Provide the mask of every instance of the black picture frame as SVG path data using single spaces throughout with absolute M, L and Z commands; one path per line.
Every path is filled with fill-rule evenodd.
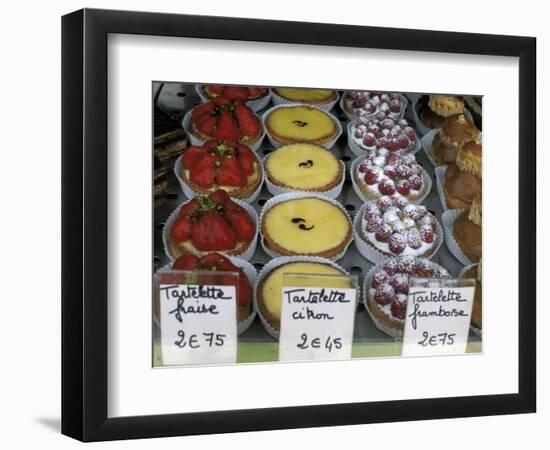
M 83 441 L 91 441 L 341 425 L 536 412 L 536 92 L 536 38 L 524 37 L 325 24 L 233 18 L 84 9 L 62 17 L 62 433 Z M 107 38 L 110 33 L 284 43 L 488 55 L 510 56 L 519 58 L 519 247 L 519 380 L 518 393 L 495 395 L 258 409 L 112 418 L 107 417 L 108 382 L 107 377 L 107 279 L 108 257 L 107 222 Z

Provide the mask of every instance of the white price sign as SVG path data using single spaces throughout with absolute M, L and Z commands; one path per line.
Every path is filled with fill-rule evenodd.
M 279 350 L 279 357 L 281 361 L 346 359 L 351 357 L 356 301 L 356 290 L 351 288 L 313 287 L 282 287 L 282 308 Z
M 465 353 L 468 340 L 471 317 L 471 313 L 475 290 L 474 280 L 459 279 L 455 280 L 447 279 L 411 279 L 409 290 L 402 352 L 402 356 L 419 356 L 461 354 Z
M 236 295 L 235 286 L 179 284 L 159 284 L 161 343 L 163 365 L 216 364 L 236 363 L 237 354 Z

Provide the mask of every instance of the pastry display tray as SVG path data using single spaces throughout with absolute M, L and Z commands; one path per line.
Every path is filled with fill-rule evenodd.
M 389 357 L 398 355 L 398 347 L 394 339 L 377 329 L 361 302 L 356 311 L 352 357 Z M 168 187 L 164 197 L 156 201 L 154 207 L 153 227 L 154 239 L 154 256 L 153 267 L 155 271 L 169 262 L 164 250 L 162 234 L 164 222 L 175 208 L 187 199 L 181 190 L 173 171 L 173 162 L 165 163 L 167 169 Z M 239 336 L 238 362 L 254 362 L 277 361 L 278 343 L 265 330 L 257 317 L 249 329 Z M 163 87 L 157 97 L 157 104 L 171 104 L 170 114 L 180 121 L 186 112 L 200 102 L 193 85 L 178 83 L 165 83 L 170 89 Z M 355 193 L 351 183 L 349 170 L 351 163 L 356 157 L 347 147 L 347 136 L 345 131 L 331 150 L 346 166 L 346 178 L 342 192 L 336 200 L 343 205 L 353 220 L 363 203 Z M 359 284 L 362 285 L 364 277 L 374 264 L 361 256 L 352 242 L 344 257 L 336 262 L 352 274 L 357 276 Z M 443 211 L 436 187 L 435 168 L 422 150 L 416 153 L 417 161 L 429 174 L 432 179 L 432 190 L 422 204 L 435 215 L 440 222 Z M 450 253 L 445 242 L 431 260 L 447 269 L 453 277 L 458 277 L 464 265 Z M 271 259 L 258 244 L 255 254 L 249 261 L 259 270 Z M 160 333 L 157 324 L 153 320 L 154 354 L 154 365 L 161 365 L 159 346 Z M 258 198 L 251 204 L 259 214 L 265 202 L 273 196 L 264 186 Z M 481 338 L 471 332 L 467 352 L 481 352 Z M 261 158 L 274 150 L 268 139 L 264 139 L 258 153 Z M 341 122 L 344 130 L 348 120 L 337 104 L 331 111 Z M 410 114 L 411 102 L 409 102 L 405 117 L 421 138 Z M 182 104 L 183 110 L 177 110 L 173 107 L 175 103 L 171 97 L 177 95 Z M 165 90 L 167 97 L 162 97 Z

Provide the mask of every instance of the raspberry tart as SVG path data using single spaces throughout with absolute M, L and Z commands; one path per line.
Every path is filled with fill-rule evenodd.
M 217 96 L 213 100 L 195 107 L 191 112 L 190 122 L 188 126 L 188 130 L 197 140 L 206 141 L 213 139 L 222 139 L 249 145 L 254 144 L 260 140 L 262 136 L 262 127 L 260 122 L 252 110 L 241 102 L 233 101 L 223 96 Z
M 410 256 L 402 257 L 393 257 L 375 266 L 367 275 L 365 279 L 365 287 L 366 307 L 376 326 L 385 333 L 393 337 L 402 336 L 404 328 L 409 286 L 409 277 L 434 278 L 451 278 L 447 270 L 425 258 L 417 258 Z
M 262 180 L 262 173 L 261 164 L 257 158 L 256 154 L 243 144 L 227 140 L 211 140 L 200 146 L 190 146 L 183 154 L 180 165 L 175 166 L 180 169 L 179 177 L 196 193 L 207 194 L 219 189 L 225 190 L 231 197 L 240 198 L 250 197 L 258 188 Z
M 418 201 L 426 195 L 429 188 L 428 182 L 424 176 L 423 170 L 412 154 L 402 155 L 397 152 L 390 152 L 385 147 L 369 153 L 367 157 L 355 164 L 355 169 L 352 174 L 355 184 L 362 194 L 365 200 L 374 200 L 383 196 L 398 197 L 402 196 L 411 201 Z
M 419 142 L 418 138 L 413 128 L 409 126 L 407 121 L 403 119 L 394 120 L 390 118 L 379 120 L 361 117 L 350 124 L 348 128 L 350 149 L 360 156 L 376 150 L 385 149 L 391 152 L 410 153 L 415 151 Z
M 405 110 L 401 100 L 401 94 L 395 93 L 387 93 L 363 91 L 347 91 L 344 95 L 341 104 L 344 111 L 350 118 L 357 117 L 362 117 L 381 120 L 388 118 L 396 120 L 402 118 Z
M 227 255 L 240 255 L 246 252 L 255 238 L 257 233 L 255 221 L 247 209 L 232 200 L 226 192 L 220 189 L 206 196 L 197 196 L 181 206 L 173 223 L 169 226 L 165 241 L 169 256 L 174 259 L 184 254 L 192 254 L 200 256 L 210 252 L 218 252 Z
M 368 202 L 365 206 L 365 211 L 361 220 L 361 238 L 377 250 L 385 255 L 394 256 L 431 256 L 437 249 L 442 237 L 438 235 L 437 219 L 422 205 L 411 204 L 402 197 L 395 199 L 385 196 L 376 201 Z

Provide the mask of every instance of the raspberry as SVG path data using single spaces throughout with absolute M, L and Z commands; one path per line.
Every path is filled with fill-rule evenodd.
M 387 148 L 390 142 L 390 140 L 385 137 L 380 137 L 382 138 L 377 139 L 376 143 L 376 147 L 379 148 Z
M 376 106 L 371 102 L 367 102 L 364 107 L 364 110 L 369 114 L 371 114 L 375 112 L 376 108 Z
M 390 238 L 388 242 L 389 249 L 392 253 L 397 254 L 399 254 L 403 252 L 406 246 L 406 240 L 405 236 L 401 233 L 394 233 Z
M 410 192 L 411 185 L 410 184 L 407 180 L 401 180 L 397 183 L 396 188 L 397 192 L 404 196 L 407 196 Z
M 389 150 L 393 152 L 397 151 L 401 148 L 400 147 L 398 140 L 396 138 L 392 138 L 394 139 L 391 139 L 387 147 L 388 149 Z
M 411 189 L 417 191 L 421 190 L 422 186 L 422 180 L 420 176 L 416 175 L 411 175 L 408 180 L 411 186 Z
M 380 95 L 380 101 L 382 102 L 386 102 L 386 103 L 390 101 L 391 99 L 388 93 L 384 93 Z
M 420 258 L 416 260 L 415 266 L 415 270 L 413 271 L 413 275 L 417 277 L 431 277 L 432 273 L 432 270 L 430 264 L 428 260 L 423 258 Z
M 413 249 L 419 249 L 422 245 L 422 240 L 421 235 L 418 229 L 416 228 L 410 228 L 407 233 L 407 242 L 409 246 Z
M 420 229 L 420 234 L 423 241 L 427 243 L 432 243 L 434 239 L 434 232 L 430 225 L 422 225 Z
M 381 211 L 380 210 L 376 203 L 372 202 L 366 205 L 365 210 L 365 218 L 368 220 L 375 216 L 380 216 Z
M 386 163 L 389 165 L 398 166 L 400 163 L 400 159 L 399 155 L 395 154 L 390 154 L 387 159 Z
M 422 226 L 429 226 L 433 232 L 436 228 L 436 221 L 434 217 L 430 214 L 426 214 L 420 219 L 419 224 Z
M 401 301 L 396 298 L 391 304 L 390 308 L 391 310 L 392 315 L 398 319 L 403 320 L 405 319 L 407 304 L 406 299 L 405 301 Z
M 387 282 L 390 278 L 390 277 L 385 271 L 381 270 L 374 274 L 372 278 L 371 285 L 372 288 L 376 288 Z
M 380 126 L 384 129 L 386 129 L 390 130 L 395 126 L 395 122 L 391 119 L 390 118 L 386 118 L 380 122 Z
M 386 113 L 386 115 L 390 108 L 388 103 L 381 103 L 379 107 L 380 111 L 382 111 Z
M 395 297 L 395 292 L 393 288 L 388 284 L 382 284 L 376 288 L 374 296 L 375 301 L 379 304 L 384 305 L 391 304 Z
M 384 195 L 393 195 L 395 192 L 395 185 L 393 181 L 389 179 L 384 179 L 379 183 L 378 187 L 379 191 Z
M 384 112 L 380 111 L 378 111 L 374 116 L 375 119 L 379 121 L 384 120 L 386 116 Z
M 397 168 L 396 171 L 398 176 L 402 179 L 408 179 L 411 174 L 411 170 L 410 167 L 404 164 L 400 164 Z
M 414 271 L 416 266 L 415 262 L 415 258 L 411 256 L 404 256 L 398 261 L 397 268 L 399 272 L 403 273 L 410 274 Z
M 381 218 L 378 216 L 374 216 L 373 218 L 367 221 L 366 228 L 367 232 L 371 233 L 375 233 L 383 223 Z
M 364 138 L 363 137 L 364 131 L 359 128 L 356 128 L 355 132 L 354 130 L 354 137 L 358 139 Z
M 368 160 L 363 161 L 360 165 L 359 164 L 358 171 L 361 173 L 365 173 L 371 166 L 372 168 L 372 161 Z
M 401 104 L 399 100 L 395 99 L 393 100 L 391 100 L 389 106 L 390 104 L 390 110 L 395 113 L 396 113 L 400 112 L 401 108 Z
M 408 291 L 408 275 L 407 275 L 403 273 L 397 273 L 392 276 L 391 276 L 389 280 L 389 284 L 393 287 L 396 293 L 407 293 Z
M 378 171 L 372 168 L 371 168 L 366 171 L 364 179 L 366 184 L 369 185 L 373 185 L 379 182 L 379 175 Z
M 414 142 L 416 139 L 416 135 L 414 130 L 412 127 L 406 126 L 403 131 L 406 137 L 412 142 Z
M 356 98 L 352 103 L 353 108 L 361 108 L 364 106 L 365 106 L 366 101 L 362 98 Z
M 411 142 L 407 136 L 406 135 L 402 135 L 397 138 L 397 140 L 399 145 L 401 149 L 406 149 L 410 146 Z
M 389 276 L 396 274 L 398 270 L 398 262 L 397 258 L 390 258 L 385 262 L 383 268 Z
M 376 143 L 376 136 L 371 132 L 367 132 L 363 140 L 363 144 L 368 147 L 373 147 Z
M 382 211 L 385 210 L 393 205 L 393 201 L 390 197 L 386 196 L 381 196 L 376 202 L 377 205 Z
M 389 224 L 385 223 L 378 228 L 378 229 L 375 234 L 375 237 L 378 241 L 383 242 L 388 242 L 389 239 L 392 233 L 392 228 Z
M 384 169 L 384 174 L 389 177 L 392 178 L 396 177 L 397 174 L 395 166 L 389 165 L 385 165 L 383 171 Z
M 368 126 L 368 131 L 376 135 L 380 132 L 380 126 L 376 123 L 374 122 L 370 122 Z
M 402 127 L 408 127 L 408 123 L 406 119 L 400 119 L 398 122 L 398 124 Z
M 393 202 L 395 206 L 402 210 L 407 205 L 409 204 L 408 200 L 406 197 L 398 196 L 399 197 L 395 198 Z
M 390 135 L 393 137 L 398 137 L 402 132 L 401 133 L 401 128 L 399 125 L 395 125 L 390 131 Z

